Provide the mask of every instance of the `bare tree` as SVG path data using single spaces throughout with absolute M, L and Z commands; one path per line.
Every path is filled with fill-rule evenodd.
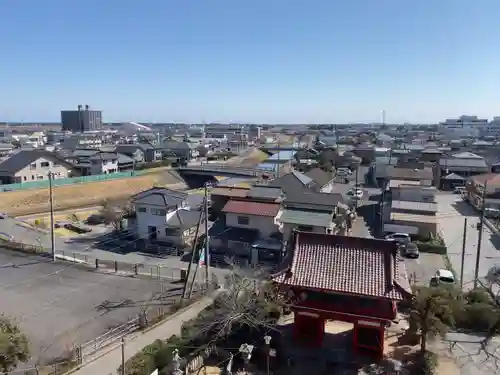
M 124 217 L 125 217 L 133 212 L 133 208 L 130 201 L 114 201 L 106 200 L 103 204 L 101 210 L 99 212 L 103 219 L 105 224 L 112 224 L 115 230 L 121 230 Z
M 439 335 L 443 336 L 454 323 L 453 316 L 453 306 L 454 296 L 452 288 L 442 287 L 417 287 L 414 291 L 414 295 L 410 315 L 410 330 L 414 332 L 420 331 L 420 344 L 422 353 L 426 353 L 427 349 L 427 342 L 429 338 L 434 338 Z
M 195 327 L 200 333 L 209 335 L 214 339 L 220 339 L 229 335 L 239 329 L 245 327 L 257 330 L 263 329 L 268 330 L 274 329 L 276 321 L 279 316 L 281 309 L 277 302 L 277 295 L 274 288 L 266 281 L 264 272 L 251 269 L 246 269 L 233 266 L 232 271 L 225 279 L 225 288 L 219 293 L 214 302 L 213 307 L 205 312 L 200 320 L 199 327 Z

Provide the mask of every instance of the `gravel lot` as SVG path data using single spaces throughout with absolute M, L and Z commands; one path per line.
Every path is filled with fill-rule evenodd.
M 40 359 L 44 362 L 59 355 L 75 346 L 99 336 L 103 332 L 126 322 L 137 315 L 144 306 L 151 305 L 150 300 L 155 295 L 155 306 L 172 303 L 181 293 L 180 286 L 164 283 L 149 279 L 140 279 L 96 273 L 82 266 L 65 263 L 52 263 L 44 258 L 14 254 L 5 249 L 0 249 L 0 288 L 1 312 L 16 319 L 30 340 L 33 354 L 33 361 Z

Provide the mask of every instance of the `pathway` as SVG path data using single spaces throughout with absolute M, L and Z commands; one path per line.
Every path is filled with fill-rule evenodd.
M 156 327 L 149 330 L 143 333 L 138 333 L 132 334 L 125 339 L 125 361 L 133 356 L 143 348 L 158 339 L 166 339 L 174 335 L 179 335 L 181 331 L 181 327 L 183 323 L 197 316 L 200 312 L 211 304 L 214 299 L 210 297 L 205 297 L 186 310 L 177 314 Z M 117 345 L 111 350 L 94 361 L 83 366 L 71 374 L 76 375 L 94 375 L 99 374 L 106 375 L 111 374 L 115 375 L 119 366 L 121 365 L 121 346 Z

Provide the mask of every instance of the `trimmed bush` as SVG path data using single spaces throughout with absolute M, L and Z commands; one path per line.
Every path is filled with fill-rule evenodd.
M 418 247 L 420 252 L 439 254 L 443 254 L 443 255 L 447 253 L 447 247 L 443 244 L 438 243 L 440 242 L 435 241 L 429 242 L 419 241 L 415 241 Z

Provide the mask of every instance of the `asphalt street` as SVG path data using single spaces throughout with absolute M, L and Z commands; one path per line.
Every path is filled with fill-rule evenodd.
M 473 284 L 477 254 L 479 231 L 475 228 L 479 220 L 478 214 L 473 207 L 461 199 L 460 195 L 441 192 L 436 197 L 438 204 L 438 212 L 437 217 L 439 228 L 448 249 L 448 255 L 455 271 L 459 274 L 462 266 L 462 245 L 464 234 L 464 227 L 465 219 L 467 219 L 465 255 L 464 262 L 464 289 L 471 289 Z M 482 242 L 480 251 L 479 268 L 479 279 L 484 278 L 491 267 L 500 264 L 500 252 L 498 249 L 499 244 L 489 229 L 484 225 Z

